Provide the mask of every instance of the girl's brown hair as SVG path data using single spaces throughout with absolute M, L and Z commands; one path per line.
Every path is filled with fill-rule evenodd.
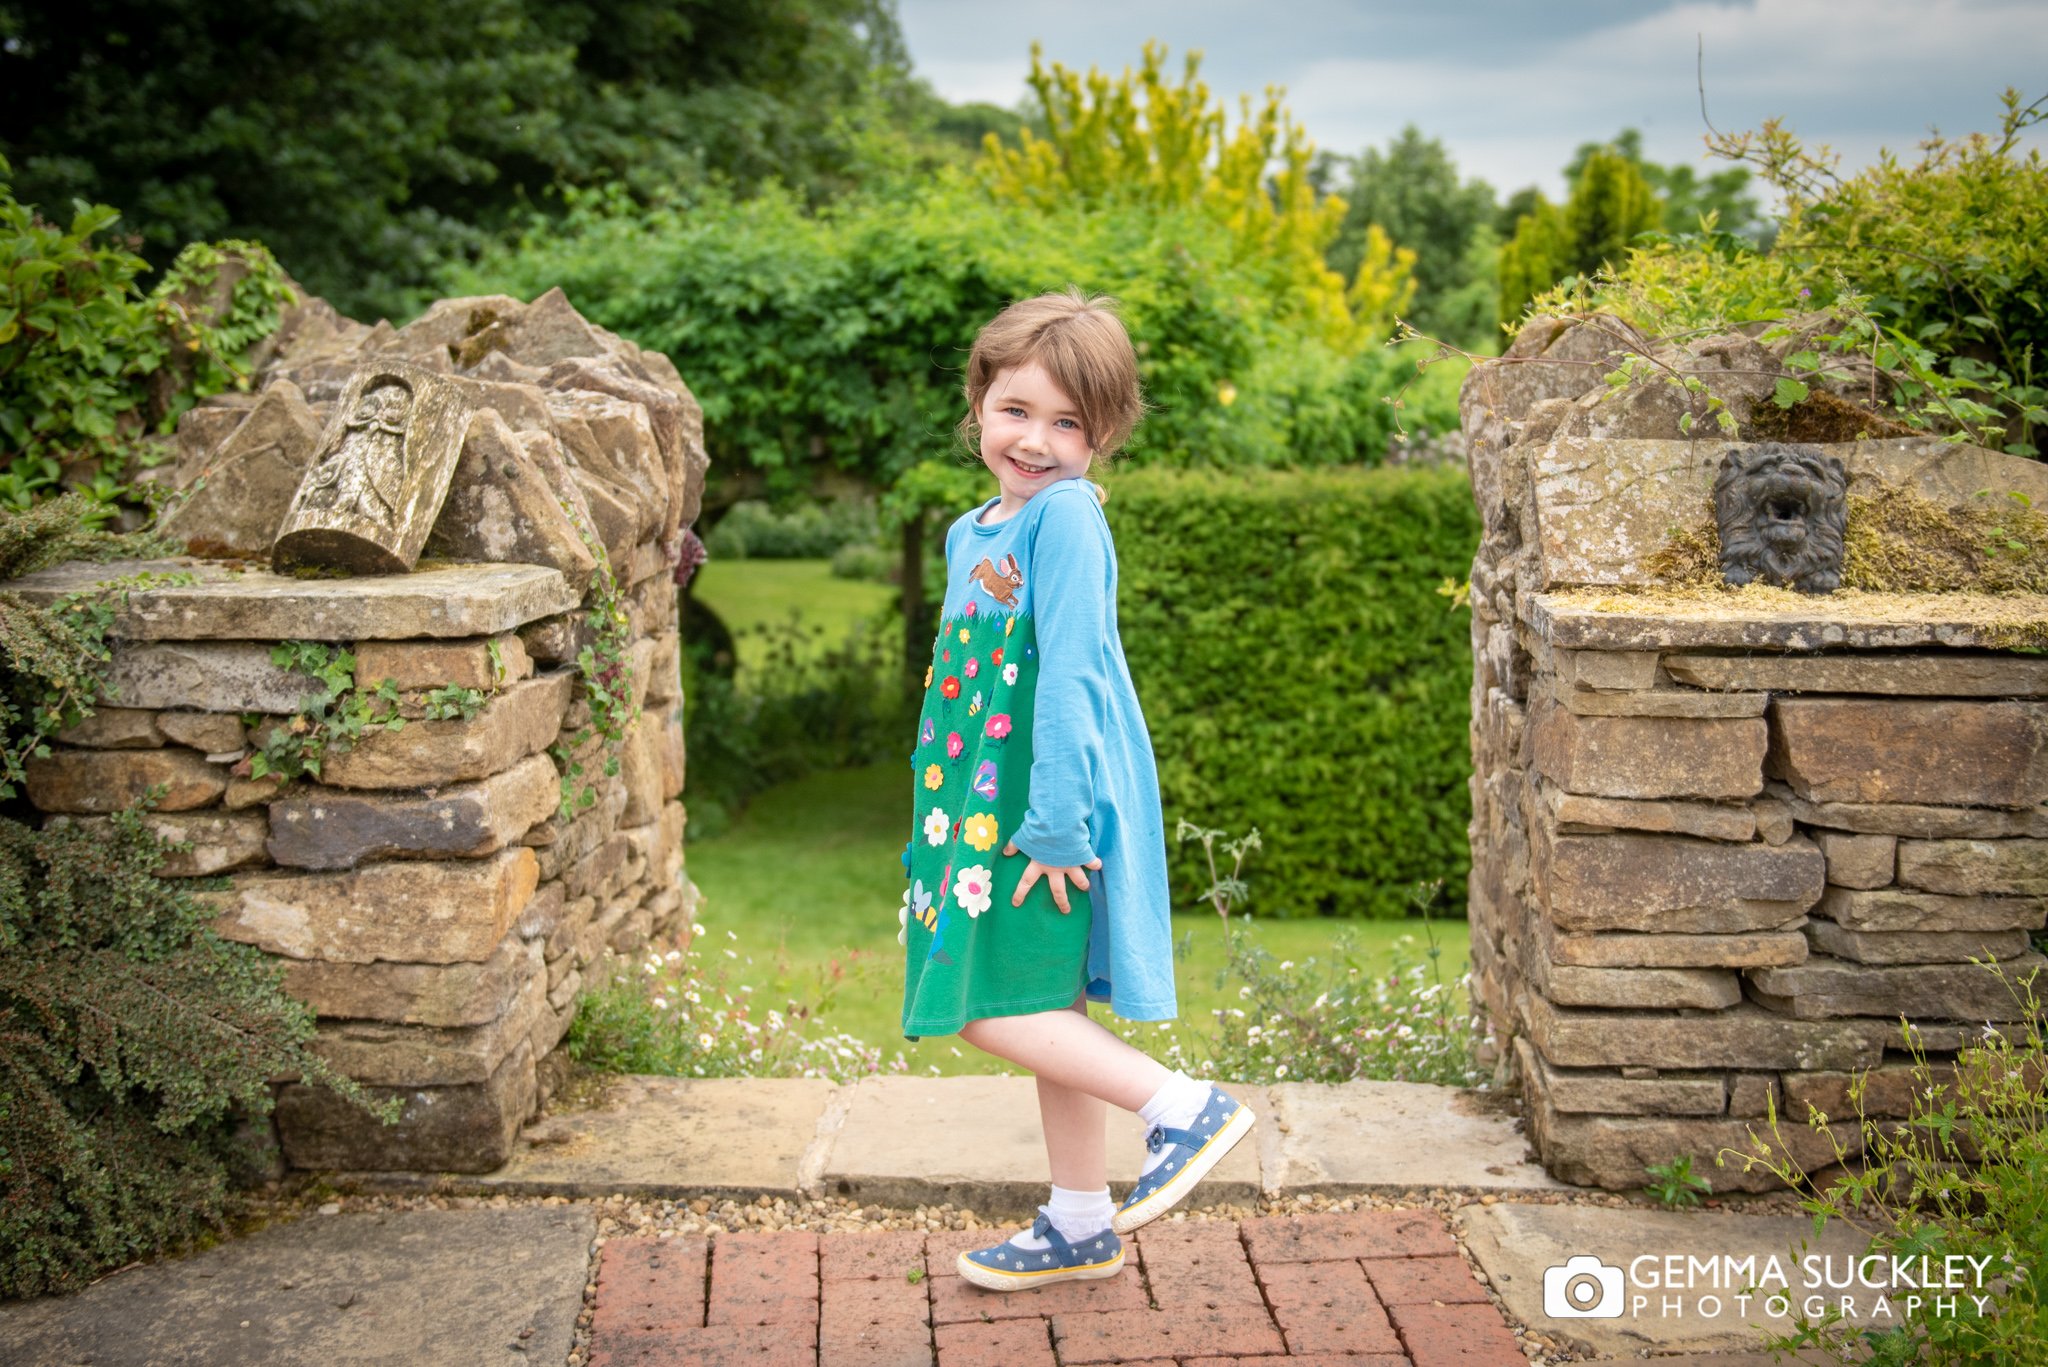
M 956 428 L 961 439 L 971 450 L 979 450 L 979 408 L 998 373 L 1036 362 L 1078 409 L 1081 424 L 1095 457 L 1107 459 L 1125 442 L 1145 412 L 1133 346 L 1109 296 L 1088 296 L 1072 286 L 1066 291 L 1045 294 L 1011 304 L 978 333 L 968 357 L 964 386 L 968 410 Z

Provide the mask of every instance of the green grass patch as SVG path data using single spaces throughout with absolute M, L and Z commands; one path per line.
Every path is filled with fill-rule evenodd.
M 711 608 L 735 635 L 741 675 L 768 666 L 771 647 L 768 633 L 797 620 L 806 631 L 804 650 L 813 657 L 843 643 L 856 628 L 886 615 L 894 601 L 895 589 L 882 583 L 833 577 L 828 559 L 778 560 L 713 560 L 698 571 L 692 595 Z
M 903 949 L 895 942 L 904 880 L 900 858 L 911 820 L 908 764 L 887 763 L 813 776 L 761 793 L 725 834 L 687 845 L 688 871 L 706 897 L 700 915 L 710 934 L 703 944 L 713 953 L 731 952 L 740 979 L 754 985 L 757 1001 L 831 1002 L 812 1019 L 815 1030 L 851 1033 L 890 1052 L 901 1049 L 912 1071 L 946 1074 L 1016 1072 L 947 1036 L 908 1043 L 900 1034 Z M 1157 1026 L 1125 1022 L 1097 1006 L 1096 1018 L 1155 1054 L 1179 1033 L 1208 1024 L 1213 1010 L 1238 1004 L 1238 984 L 1215 981 L 1227 958 L 1224 929 L 1213 911 L 1191 909 L 1174 913 L 1175 941 L 1188 949 L 1176 968 L 1182 1019 Z M 1398 940 L 1411 936 L 1410 963 L 1423 954 L 1423 922 L 1259 916 L 1257 862 L 1245 870 L 1254 898 L 1250 921 L 1234 917 L 1263 948 L 1281 960 L 1327 959 L 1333 940 L 1348 928 L 1361 961 L 1380 970 L 1392 960 Z M 1446 984 L 1464 972 L 1468 958 L 1464 921 L 1432 921 Z M 1259 858 L 1284 858 L 1286 852 L 1269 848 Z M 1199 889 L 1176 889 L 1189 902 Z

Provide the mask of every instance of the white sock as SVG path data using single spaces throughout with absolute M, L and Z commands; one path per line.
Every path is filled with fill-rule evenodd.
M 1062 1238 L 1073 1244 L 1110 1228 L 1115 1212 L 1107 1186 L 1094 1191 L 1066 1189 L 1055 1185 L 1051 1187 L 1051 1201 L 1039 1209 Z M 1012 1246 L 1027 1251 L 1041 1251 L 1051 1247 L 1050 1240 L 1037 1235 L 1028 1227 L 1006 1241 Z
M 1107 1186 L 1090 1191 L 1066 1189 L 1055 1184 L 1051 1188 L 1051 1202 L 1043 1208 L 1054 1227 L 1068 1242 L 1078 1242 L 1110 1228 L 1115 1212 Z
M 1148 1130 L 1155 1125 L 1184 1130 L 1198 1118 L 1209 1097 L 1210 1085 L 1193 1079 L 1183 1071 L 1176 1071 L 1138 1111 Z M 1141 1175 L 1147 1174 L 1167 1157 L 1169 1146 L 1163 1146 L 1157 1151 L 1148 1150 L 1142 1163 Z

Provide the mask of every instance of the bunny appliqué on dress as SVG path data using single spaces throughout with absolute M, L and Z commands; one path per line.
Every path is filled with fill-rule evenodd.
M 1009 609 L 1017 606 L 1017 596 L 1023 587 L 1024 579 L 1013 555 L 1006 555 L 999 561 L 993 562 L 985 557 L 969 571 L 970 577 L 980 584 L 983 589 L 1000 604 Z

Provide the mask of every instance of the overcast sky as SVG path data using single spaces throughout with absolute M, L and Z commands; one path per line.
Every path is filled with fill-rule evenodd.
M 1202 77 L 1234 112 L 1236 95 L 1282 84 L 1288 106 L 1319 147 L 1349 155 L 1385 141 L 1409 121 L 1444 141 L 1465 175 L 1486 178 L 1502 195 L 1533 182 L 1555 196 L 1563 190 L 1560 169 L 1578 145 L 1637 126 L 1651 160 L 1716 169 L 1702 154 L 1695 46 L 1704 37 L 1707 111 L 1724 132 L 1754 127 L 1778 115 L 1805 138 L 1842 151 L 1845 168 L 1868 163 L 1883 146 L 1910 154 L 1931 127 L 1952 135 L 1996 128 L 1998 93 L 2011 84 L 2031 99 L 2048 89 L 2048 0 L 1438 0 L 1008 0 L 899 0 L 901 23 L 917 71 L 948 99 L 1014 105 L 1025 95 L 1031 42 L 1043 41 L 1047 58 L 1078 69 L 1134 66 L 1148 37 L 1168 43 L 1173 71 L 1188 48 L 1203 52 Z

